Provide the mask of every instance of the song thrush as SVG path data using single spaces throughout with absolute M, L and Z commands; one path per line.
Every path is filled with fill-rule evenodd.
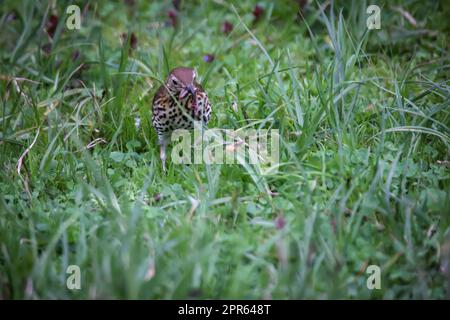
M 194 129 L 194 121 L 200 121 L 207 125 L 211 115 L 211 107 L 206 93 L 201 86 L 196 80 L 196 73 L 194 69 L 185 67 L 179 67 L 172 70 L 168 76 L 164 84 L 159 88 L 154 97 L 152 109 L 153 113 L 152 118 L 152 122 L 153 126 L 157 132 L 160 146 L 160 156 L 162 163 L 163 170 L 166 171 L 166 148 L 172 132 L 177 129 Z

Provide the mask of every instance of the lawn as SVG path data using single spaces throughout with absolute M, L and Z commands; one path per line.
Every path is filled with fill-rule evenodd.
M 447 1 L 261 1 L 43 1 L 5 0 L 0 6 L 0 299 L 210 299 L 450 299 L 450 104 L 449 6 Z M 172 68 L 179 66 L 195 67 L 199 80 L 208 94 L 213 110 L 209 128 L 233 129 L 279 129 L 279 166 L 269 171 L 257 164 L 174 164 L 169 153 L 166 173 L 162 170 L 156 133 L 151 124 L 152 97 Z M 380 7 L 380 29 L 368 29 L 366 8 L 372 3 Z M 80 29 L 69 28 L 73 13 L 65 10 L 74 3 L 81 9 Z M 379 266 L 381 279 L 377 288 L 370 287 L 368 266 Z M 79 267 L 80 289 L 68 286 L 71 265 Z

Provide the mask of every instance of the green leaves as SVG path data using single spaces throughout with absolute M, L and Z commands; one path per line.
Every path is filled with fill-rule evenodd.
M 121 152 L 114 151 L 110 153 L 110 158 L 116 162 L 122 162 L 125 158 L 126 154 Z
M 177 30 L 164 24 L 171 2 L 136 1 L 132 9 L 121 1 L 98 4 L 95 11 L 86 8 L 80 31 L 68 32 L 63 22 L 64 2 L 56 2 L 51 8 L 45 3 L 6 0 L 3 5 L 0 68 L 0 299 L 19 298 L 35 299 L 124 298 L 143 299 L 278 298 L 445 298 L 449 252 L 450 208 L 448 38 L 438 20 L 446 15 L 423 2 L 410 3 L 404 8 L 413 14 L 426 13 L 426 17 L 415 16 L 425 33 L 409 29 L 394 11 L 383 7 L 382 30 L 368 32 L 365 26 L 364 2 L 334 3 L 321 8 L 310 0 L 298 22 L 296 1 L 265 5 L 264 18 L 253 24 L 254 3 L 218 1 L 200 4 L 185 1 L 177 14 Z M 172 66 L 194 66 L 213 104 L 213 117 L 209 127 L 228 128 L 280 129 L 280 166 L 277 172 L 263 172 L 260 167 L 243 162 L 233 165 L 180 165 L 172 163 L 168 146 L 168 174 L 160 172 L 158 140 L 151 126 L 151 99 Z M 72 263 L 81 266 L 83 290 L 76 293 L 65 288 L 66 268 Z M 382 291 L 367 290 L 365 268 L 370 264 L 379 265 L 382 271 Z M 52 13 L 61 17 L 50 44 L 43 25 Z M 119 41 L 121 33 L 135 34 L 139 43 L 132 52 Z M 33 141 L 39 127 L 39 135 L 17 174 L 18 159 Z M 225 37 L 219 28 L 225 19 L 233 24 L 233 31 Z M 214 63 L 205 63 L 201 57 L 214 53 Z M 392 29 L 404 38 L 391 39 Z

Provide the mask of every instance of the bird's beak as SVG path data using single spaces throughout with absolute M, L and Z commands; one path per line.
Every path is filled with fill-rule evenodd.
M 188 94 L 195 98 L 196 94 L 196 90 L 195 87 L 191 84 L 188 84 L 182 89 L 180 95 L 180 99 L 184 99 Z
M 190 84 L 186 86 L 186 88 L 187 92 L 193 96 L 194 96 L 196 92 L 195 93 L 195 89 L 193 85 Z

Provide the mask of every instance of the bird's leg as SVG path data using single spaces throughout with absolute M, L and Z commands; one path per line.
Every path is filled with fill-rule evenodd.
M 162 162 L 162 168 L 165 173 L 166 171 L 166 144 L 161 144 L 160 149 L 160 158 Z
M 162 167 L 164 172 L 166 172 L 166 154 L 167 140 L 164 136 L 164 138 L 160 139 L 160 158 L 162 162 Z

